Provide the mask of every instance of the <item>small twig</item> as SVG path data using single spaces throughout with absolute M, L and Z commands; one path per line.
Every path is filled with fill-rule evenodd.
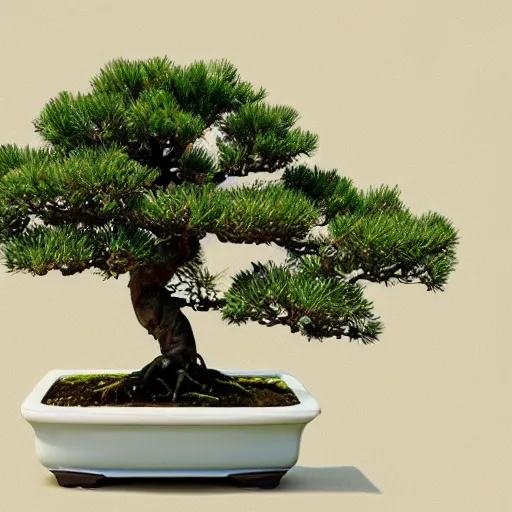
M 384 268 L 379 271 L 378 275 L 374 275 L 370 273 L 363 271 L 359 274 L 358 274 L 347 280 L 351 284 L 353 284 L 359 280 L 366 280 L 372 282 L 379 282 L 393 278 L 399 278 L 404 276 L 398 276 L 394 275 L 396 271 L 400 269 L 401 265 L 400 264 L 396 264 Z

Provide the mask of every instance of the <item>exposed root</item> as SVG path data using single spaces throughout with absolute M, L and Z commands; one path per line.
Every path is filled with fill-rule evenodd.
M 112 383 L 101 387 L 96 389 L 95 391 L 99 393 L 101 393 L 102 400 L 104 400 L 111 394 L 109 393 L 115 392 L 124 385 L 126 381 L 126 377 L 122 377 L 118 379 L 120 380 L 115 381 Z
M 224 385 L 234 387 L 240 390 L 244 393 L 248 395 L 252 395 L 252 392 L 234 380 L 230 381 L 231 380 L 227 380 L 215 379 L 215 382 L 221 385 Z
M 47 405 L 88 407 L 86 406 L 165 407 L 173 406 L 186 407 L 251 407 L 293 405 L 299 403 L 292 391 L 277 377 L 259 377 L 231 376 L 214 369 L 205 369 L 194 366 L 180 373 L 174 367 L 149 364 L 147 368 L 152 368 L 151 374 L 143 385 L 142 381 L 145 375 L 141 371 L 122 375 L 98 374 L 70 376 L 58 380 L 42 401 Z M 180 374 L 183 380 L 179 395 L 176 392 L 176 383 Z M 177 402 L 172 400 L 176 393 Z
M 159 378 L 156 379 L 163 385 L 163 386 L 167 391 L 167 393 L 159 395 L 159 396 L 164 397 L 171 396 L 173 393 L 172 389 L 169 386 L 163 379 Z
M 219 402 L 220 400 L 219 398 L 214 396 L 200 393 L 196 392 L 188 392 L 181 395 L 184 396 L 189 396 L 198 398 L 203 399 L 214 402 Z
M 233 388 L 246 395 L 252 395 L 252 391 L 229 376 L 215 370 L 208 369 L 201 364 L 189 365 L 185 368 L 175 370 L 164 356 L 159 356 L 141 369 L 119 378 L 114 382 L 97 388 L 94 392 L 101 393 L 102 401 L 111 400 L 115 402 L 123 401 L 122 395 L 136 401 L 141 394 L 150 394 L 154 400 L 170 397 L 172 402 L 176 402 L 180 396 L 193 396 L 210 401 L 218 402 L 219 398 L 205 393 L 206 389 L 209 394 L 216 388 L 223 387 Z
M 144 386 L 157 369 L 162 369 L 166 367 L 168 362 L 163 356 L 158 356 L 156 358 L 141 369 L 131 373 L 129 377 L 140 379 L 141 385 Z

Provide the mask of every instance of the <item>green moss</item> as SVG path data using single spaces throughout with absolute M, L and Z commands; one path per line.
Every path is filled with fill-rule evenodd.
M 129 374 L 85 374 L 81 375 L 72 375 L 61 378 L 59 381 L 72 384 L 75 383 L 88 383 L 97 381 L 99 379 L 111 379 L 124 378 Z
M 264 377 L 238 377 L 237 380 L 240 384 L 249 384 L 255 386 L 266 386 L 271 385 L 275 386 L 284 391 L 288 391 L 290 389 L 285 382 L 277 376 L 268 376 Z

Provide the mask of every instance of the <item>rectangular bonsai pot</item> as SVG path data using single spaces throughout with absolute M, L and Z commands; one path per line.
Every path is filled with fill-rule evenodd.
M 246 376 L 274 376 L 283 380 L 296 395 L 300 403 L 293 406 L 261 407 L 64 407 L 45 405 L 42 400 L 53 384 L 62 377 L 71 375 L 128 373 L 134 370 L 54 370 L 45 375 L 25 399 L 21 408 L 22 417 L 34 428 L 36 452 L 39 462 L 55 475 L 61 486 L 97 486 L 107 478 L 134 477 L 230 477 L 239 483 L 264 487 L 276 487 L 285 473 L 295 465 L 298 459 L 301 439 L 304 427 L 321 413 L 318 403 L 297 379 L 285 373 L 273 371 L 219 370 L 229 375 Z

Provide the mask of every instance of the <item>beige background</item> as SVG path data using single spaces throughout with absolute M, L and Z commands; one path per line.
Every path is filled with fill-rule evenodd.
M 157 347 L 139 327 L 130 308 L 125 278 L 105 283 L 93 275 L 36 277 L 0 275 L 0 309 L 2 434 L 0 438 L 0 511 L 209 510 L 273 511 L 337 509 L 355 511 L 511 511 L 510 491 L 512 410 L 510 396 L 510 252 L 512 248 L 509 212 L 511 151 L 512 5 L 507 1 L 266 1 L 129 1 L 117 2 L 21 1 L 3 2 L 0 11 L 0 143 L 38 144 L 31 123 L 47 100 L 61 90 L 87 90 L 89 78 L 111 57 L 143 58 L 166 54 L 183 65 L 195 59 L 226 58 L 237 64 L 244 78 L 269 89 L 269 102 L 293 105 L 302 115 L 301 126 L 320 134 L 320 149 L 313 162 L 354 178 L 358 186 L 398 184 L 405 200 L 417 214 L 432 209 L 450 217 L 460 230 L 459 265 L 444 293 L 434 295 L 416 286 L 368 286 L 368 294 L 387 326 L 378 345 L 366 346 L 335 340 L 308 344 L 306 339 L 279 328 L 226 326 L 218 314 L 190 313 L 200 348 L 208 363 L 218 367 L 283 369 L 299 377 L 320 402 L 323 412 L 305 431 L 299 464 L 274 492 L 253 492 L 208 485 L 120 487 L 94 491 L 60 489 L 35 458 L 32 431 L 20 416 L 19 405 L 38 379 L 51 368 L 139 367 L 155 355 Z M 249 265 L 250 259 L 273 257 L 273 250 L 210 244 L 207 251 L 214 270 L 229 266 L 232 272 Z

